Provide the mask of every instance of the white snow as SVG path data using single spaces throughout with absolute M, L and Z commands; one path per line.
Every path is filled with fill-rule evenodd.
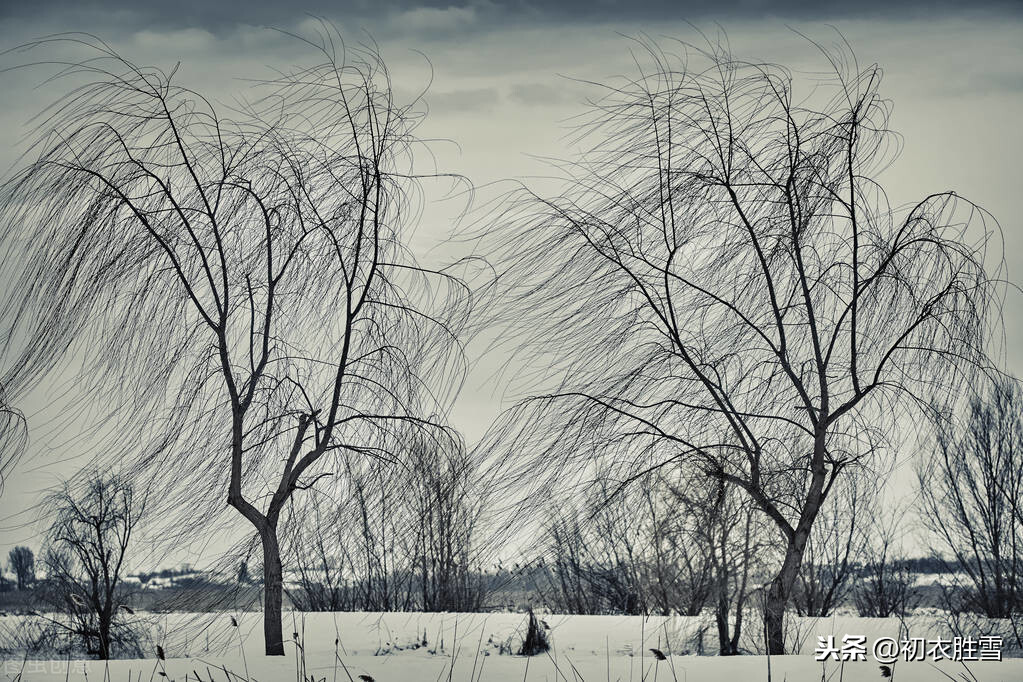
M 158 662 L 155 653 L 147 660 L 100 662 L 72 661 L 70 672 L 65 661 L 7 660 L 0 667 L 0 679 L 28 681 L 121 680 L 248 680 L 257 682 L 300 680 L 358 682 L 363 674 L 379 682 L 409 681 L 494 682 L 718 681 L 768 680 L 768 659 L 764 656 L 715 657 L 691 654 L 702 628 L 708 654 L 717 640 L 711 619 L 695 617 L 569 616 L 539 615 L 549 626 L 553 647 L 550 653 L 529 658 L 499 653 L 502 642 L 516 647 L 527 618 L 522 614 L 324 613 L 285 615 L 286 657 L 262 656 L 262 623 L 260 613 L 219 614 L 154 614 L 154 637 L 171 658 Z M 771 680 L 793 682 L 881 680 L 879 665 L 869 654 L 865 662 L 816 663 L 813 652 L 819 635 L 865 635 L 870 643 L 878 636 L 900 637 L 900 623 L 894 619 L 866 619 L 846 616 L 822 619 L 792 618 L 792 638 L 800 643 L 799 654 L 770 658 Z M 960 662 L 896 662 L 894 679 L 900 682 L 928 682 L 947 679 L 942 673 L 959 680 L 966 669 Z M 978 681 L 1023 681 L 1023 658 L 966 664 Z M 906 622 L 913 637 L 947 636 L 937 618 L 916 618 Z M 649 649 L 660 649 L 668 658 L 657 662 Z M 232 615 L 240 626 L 231 626 Z

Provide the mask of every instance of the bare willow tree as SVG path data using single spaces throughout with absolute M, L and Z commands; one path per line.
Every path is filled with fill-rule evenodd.
M 993 223 L 980 208 L 950 192 L 934 193 L 902 209 L 892 209 L 876 178 L 897 152 L 897 139 L 888 129 L 891 104 L 880 96 L 881 71 L 876 65 L 863 68 L 845 47 L 822 50 L 832 69 L 807 85 L 782 66 L 738 60 L 722 47 L 684 48 L 679 58 L 652 44 L 645 44 L 648 68 L 601 89 L 578 133 L 581 158 L 561 166 L 568 182 L 560 196 L 516 195 L 485 239 L 500 239 L 495 251 L 504 282 L 504 303 L 496 319 L 522 348 L 520 377 L 533 396 L 511 412 L 487 442 L 503 456 L 532 452 L 517 478 L 529 496 L 547 495 L 569 468 L 588 469 L 592 452 L 616 461 L 622 486 L 657 468 L 690 461 L 701 468 L 710 487 L 720 480 L 743 490 L 777 529 L 782 559 L 767 587 L 765 614 L 770 653 L 783 653 L 783 620 L 815 522 L 836 481 L 850 469 L 891 450 L 899 414 L 953 397 L 973 368 L 984 364 L 991 303 L 1000 293 L 984 266 Z
M 1023 613 L 1023 411 L 1019 384 L 1013 378 L 1000 378 L 970 397 L 963 415 L 957 419 L 948 414 L 936 418 L 935 452 L 920 461 L 919 476 L 922 521 L 931 539 L 933 552 L 942 557 L 955 572 L 965 574 L 964 584 L 956 585 L 955 608 L 978 612 L 993 618 L 1006 618 Z
M 77 84 L 39 120 L 32 160 L 4 187 L 0 215 L 22 245 L 27 264 L 5 307 L 33 342 L 18 364 L 22 376 L 39 376 L 61 355 L 80 357 L 82 398 L 117 395 L 116 431 L 159 443 L 131 461 L 135 473 L 167 493 L 161 498 L 178 531 L 213 522 L 225 501 L 255 530 L 262 548 L 265 652 L 282 655 L 282 566 L 279 535 L 282 514 L 296 492 L 330 485 L 345 456 L 386 457 L 409 431 L 442 429 L 428 415 L 442 414 L 462 372 L 457 336 L 469 296 L 453 271 L 422 268 L 405 246 L 421 196 L 414 156 L 420 101 L 401 105 L 394 99 L 388 71 L 374 46 L 347 46 L 329 26 L 306 44 L 321 61 L 255 84 L 245 101 L 228 109 L 175 82 L 176 71 L 137 66 L 94 38 L 81 36 L 38 42 L 36 48 L 83 44 L 91 57 L 68 63 L 60 74 Z

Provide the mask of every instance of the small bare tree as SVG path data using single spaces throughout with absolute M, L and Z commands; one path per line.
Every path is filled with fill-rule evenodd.
M 540 599 L 556 612 L 572 614 L 598 614 L 603 612 L 602 598 L 595 589 L 591 577 L 592 566 L 586 550 L 587 546 L 579 514 L 570 514 L 563 508 L 546 521 L 543 533 L 545 537 L 544 555 L 539 567 L 540 579 L 537 589 Z
M 47 503 L 57 516 L 47 534 L 48 549 L 44 561 L 47 573 L 47 595 L 59 612 L 66 615 L 67 621 L 56 620 L 52 622 L 80 640 L 88 653 L 106 660 L 120 652 L 137 654 L 138 648 L 135 632 L 124 619 L 124 594 L 122 582 L 124 565 L 134 531 L 144 510 L 143 500 L 136 495 L 130 483 L 121 477 L 93 474 L 79 481 L 66 483 L 61 490 L 50 497 Z
M 414 531 L 411 540 L 412 571 L 418 584 L 419 607 L 426 611 L 477 611 L 483 606 L 485 587 L 476 539 L 479 499 L 474 489 L 475 482 L 473 460 L 461 441 L 453 438 L 440 441 L 421 439 L 413 444 L 406 456 L 405 466 L 410 526 Z
M 877 618 L 904 617 L 919 603 L 919 595 L 914 589 L 917 574 L 907 556 L 902 543 L 905 532 L 905 508 L 896 505 L 882 513 L 874 513 L 865 527 L 864 561 L 852 589 L 853 602 L 860 616 Z
M 359 606 L 355 599 L 355 576 L 348 552 L 352 541 L 349 525 L 341 512 L 332 501 L 320 500 L 314 497 L 306 506 L 303 515 L 305 522 L 294 527 L 290 550 L 293 555 L 294 579 L 295 585 L 287 590 L 287 595 L 294 606 L 301 611 L 318 611 L 335 612 L 355 610 Z
M 648 545 L 646 561 L 650 575 L 645 581 L 652 609 L 659 611 L 664 615 L 675 613 L 690 616 L 697 616 L 716 593 L 714 569 L 716 545 L 710 540 L 712 520 L 721 510 L 701 486 L 691 487 L 692 481 L 680 476 L 673 481 L 668 475 L 651 476 L 651 481 L 643 486 L 640 503 L 632 506 L 638 513 L 633 521 L 649 529 L 647 538 L 643 540 Z
M 751 505 L 722 481 L 708 489 L 698 475 L 664 471 L 651 474 L 642 484 L 613 495 L 607 481 L 599 481 L 591 492 L 592 502 L 577 511 L 558 502 L 548 515 L 542 552 L 540 595 L 552 609 L 572 613 L 632 613 L 698 616 L 708 605 L 714 609 L 721 654 L 736 654 L 748 594 L 763 548 L 758 539 L 760 516 Z
M 412 571 L 412 554 L 409 550 L 409 537 L 413 531 L 408 525 L 409 517 L 401 514 L 406 491 L 401 473 L 391 461 L 355 461 L 350 458 L 347 465 L 350 484 L 349 503 L 342 521 L 350 530 L 353 541 L 346 549 L 350 556 L 349 563 L 353 568 L 358 600 L 362 609 L 377 611 L 403 611 L 411 608 L 417 590 Z
M 618 496 L 610 500 L 602 500 L 599 489 L 589 502 L 573 506 L 560 501 L 552 501 L 543 512 L 546 517 L 543 521 L 545 527 L 537 548 L 543 560 L 537 592 L 549 607 L 560 612 L 583 614 L 646 614 L 653 605 L 655 594 L 651 594 L 644 578 L 645 568 L 642 555 L 651 542 L 644 527 L 646 518 L 634 512 L 642 510 L 641 501 L 624 496 Z
M 954 572 L 966 574 L 965 584 L 954 586 L 963 608 L 994 618 L 1006 618 L 1023 611 L 1023 417 L 1020 386 L 1013 378 L 998 378 L 982 391 L 969 398 L 964 414 L 957 420 L 952 414 L 941 415 L 935 421 L 936 436 L 932 455 L 921 460 L 919 475 L 922 521 L 933 542 L 932 549 Z
M 784 653 L 783 622 L 816 521 L 836 482 L 857 464 L 892 453 L 899 414 L 955 398 L 973 369 L 984 364 L 999 285 L 985 267 L 990 232 L 982 210 L 951 192 L 934 193 L 902 210 L 893 210 L 875 177 L 892 160 L 897 138 L 888 130 L 890 103 L 880 95 L 881 70 L 875 65 L 862 67 L 845 48 L 825 52 L 833 71 L 806 90 L 785 67 L 736 59 L 724 47 L 688 48 L 679 58 L 647 43 L 648 64 L 638 75 L 601 88 L 577 141 L 586 148 L 578 161 L 565 164 L 566 187 L 558 197 L 518 194 L 484 239 L 499 240 L 494 249 L 505 289 L 496 322 L 521 346 L 525 379 L 553 378 L 556 387 L 526 388 L 535 397 L 511 411 L 490 437 L 499 459 L 531 453 L 515 477 L 533 495 L 550 495 L 551 488 L 592 468 L 593 452 L 617 462 L 616 481 L 638 481 L 651 470 L 685 462 L 743 491 L 776 528 L 781 561 L 766 590 L 765 615 L 769 653 Z
M 35 581 L 35 559 L 34 554 L 30 548 L 23 546 L 16 546 L 10 550 L 8 557 L 9 564 L 16 577 L 18 590 L 24 590 Z
M 770 544 L 763 541 L 763 517 L 755 507 L 735 489 L 719 479 L 710 487 L 702 486 L 698 471 L 672 488 L 678 511 L 692 519 L 693 528 L 686 539 L 689 544 L 703 548 L 708 558 L 705 578 L 708 582 L 707 599 L 713 606 L 719 656 L 739 655 L 743 633 L 744 617 L 755 577 L 763 571 L 771 554 Z
M 474 461 L 457 435 L 448 430 L 426 435 L 413 433 L 385 459 L 347 458 L 343 500 L 312 497 L 300 516 L 309 521 L 296 529 L 290 553 L 294 556 L 296 588 L 288 592 L 298 607 L 309 610 L 379 610 L 476 611 L 482 607 L 488 586 L 475 533 L 481 506 Z

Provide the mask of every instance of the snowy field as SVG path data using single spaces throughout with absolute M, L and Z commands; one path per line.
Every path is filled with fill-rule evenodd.
M 321 613 L 285 615 L 286 657 L 263 657 L 259 613 L 234 614 L 238 627 L 233 627 L 230 615 L 188 614 L 152 614 L 154 638 L 167 653 L 163 662 L 154 654 L 149 659 L 102 662 L 23 660 L 4 660 L 0 679 L 24 682 L 70 680 L 283 681 L 287 680 L 360 682 L 429 681 L 491 682 L 668 681 L 822 680 L 840 682 L 883 679 L 879 665 L 868 653 L 866 661 L 844 663 L 814 661 L 818 635 L 866 635 L 868 643 L 883 636 L 900 637 L 898 620 L 841 617 L 821 619 L 792 619 L 792 639 L 800 644 L 799 654 L 780 657 L 750 656 L 723 658 L 695 653 L 702 629 L 707 654 L 712 652 L 716 637 L 711 620 L 685 617 L 585 616 L 541 615 L 548 626 L 553 649 L 547 654 L 527 658 L 513 655 L 527 623 L 524 614 Z M 1023 658 L 991 662 L 896 662 L 892 679 L 902 682 L 953 679 L 1016 682 L 1023 680 Z M 913 637 L 937 636 L 942 631 L 935 619 L 917 617 L 907 622 Z M 0 623 L 9 633 L 19 617 L 0 617 Z M 662 651 L 666 660 L 657 660 L 651 649 Z

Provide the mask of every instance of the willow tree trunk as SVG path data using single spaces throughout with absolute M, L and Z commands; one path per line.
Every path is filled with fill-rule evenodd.
M 784 635 L 784 613 L 798 576 L 811 530 L 830 488 L 825 460 L 826 450 L 826 430 L 819 426 L 815 434 L 813 454 L 810 463 L 811 481 L 802 502 L 802 509 L 796 526 L 786 534 L 785 556 L 779 572 L 771 582 L 765 598 L 764 621 L 768 654 L 781 655 L 785 654 Z
M 283 578 L 282 564 L 277 529 L 279 514 L 290 489 L 284 482 L 273 498 L 265 515 L 245 499 L 241 492 L 241 470 L 243 434 L 243 417 L 240 410 L 236 410 L 233 423 L 232 468 L 228 499 L 228 504 L 234 508 L 253 525 L 260 538 L 263 551 L 264 621 L 264 636 L 265 654 L 269 656 L 284 656 L 284 644 L 282 628 Z M 296 438 L 301 443 L 305 427 L 300 425 Z
M 784 631 L 784 613 L 800 568 L 805 540 L 802 547 L 797 547 L 794 541 L 790 541 L 786 548 L 785 558 L 781 569 L 771 582 L 767 593 L 764 614 L 764 619 L 768 653 L 772 655 L 781 655 L 785 654 Z
M 284 656 L 284 648 L 282 623 L 283 577 L 279 543 L 275 526 L 268 524 L 260 530 L 263 552 L 264 608 L 264 633 L 265 653 L 269 656 Z
M 101 610 L 99 614 L 99 645 L 100 649 L 99 653 L 102 660 L 109 660 L 111 657 L 111 638 L 110 634 L 111 628 L 111 616 L 108 610 Z

